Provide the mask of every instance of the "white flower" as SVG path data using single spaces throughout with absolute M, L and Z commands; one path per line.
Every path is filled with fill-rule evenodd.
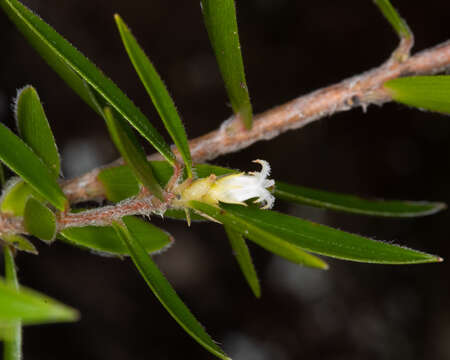
M 219 178 L 211 187 L 206 195 L 206 200 L 210 200 L 216 203 L 219 201 L 226 203 L 232 203 L 245 205 L 244 201 L 254 198 L 256 198 L 255 203 L 260 203 L 264 205 L 263 208 L 268 209 L 272 207 L 274 203 L 274 196 L 266 189 L 271 187 L 275 184 L 274 180 L 266 178 L 270 175 L 270 165 L 265 160 L 254 160 L 254 162 L 259 163 L 262 167 L 261 172 L 251 172 L 247 174 L 243 173 L 230 175 Z
M 261 160 L 255 160 L 254 162 L 259 163 L 262 167 L 260 172 L 243 173 L 228 175 L 218 178 L 214 174 L 209 177 L 196 180 L 181 192 L 181 201 L 197 200 L 216 205 L 220 202 L 247 205 L 243 202 L 250 199 L 256 198 L 255 203 L 261 203 L 264 209 L 268 209 L 272 207 L 274 203 L 274 197 L 268 189 L 275 184 L 274 180 L 266 178 L 270 175 L 270 166 L 267 161 Z

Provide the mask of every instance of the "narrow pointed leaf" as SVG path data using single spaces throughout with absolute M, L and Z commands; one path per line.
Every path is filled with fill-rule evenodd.
M 132 63 L 160 116 L 166 128 L 179 151 L 183 159 L 189 177 L 193 177 L 192 170 L 192 161 L 186 132 L 179 115 L 176 109 L 175 104 L 159 75 L 151 62 L 127 26 L 118 14 L 115 14 L 115 20 L 118 28 L 124 45 Z
M 10 17 L 15 24 L 30 44 L 39 54 L 44 60 L 60 77 L 72 90 L 79 95 L 81 99 L 87 103 L 94 111 L 98 112 L 98 110 L 91 101 L 91 96 L 84 80 L 56 53 L 51 45 L 47 41 L 42 41 L 40 37 L 33 29 L 22 24 L 22 20 L 10 12 L 8 13 L 7 5 L 2 1 L 0 1 L 0 5 Z
M 414 201 L 370 200 L 351 195 L 324 191 L 300 186 L 292 185 L 277 181 L 274 194 L 278 198 L 294 203 L 303 204 L 335 210 L 359 214 L 388 217 L 414 217 L 430 215 L 445 209 L 447 205 L 438 202 Z
M 37 155 L 18 137 L 14 134 L 4 125 L 0 123 L 0 160 L 4 162 L 8 167 L 21 177 L 39 193 L 51 203 L 59 210 L 63 211 L 67 204 L 67 200 L 53 175 L 47 167 Z
M 3 348 L 3 360 L 22 360 L 22 327 L 20 321 L 18 321 L 13 323 L 5 329 L 5 336 Z M 7 246 L 3 248 L 4 253 L 5 273 L 5 282 L 9 285 L 17 290 L 19 289 L 19 284 L 17 276 L 16 268 L 13 256 L 12 250 Z
M 61 36 L 50 26 L 27 8 L 16 0 L 0 0 L 0 5 L 23 34 L 28 39 L 32 46 L 42 53 L 44 48 L 47 60 L 49 58 L 48 53 L 53 52 L 55 57 L 59 57 L 68 66 L 91 86 L 102 97 L 109 103 L 157 149 L 171 164 L 175 164 L 175 158 L 169 147 L 165 142 L 163 138 L 151 124 L 145 116 L 122 91 L 91 62 L 80 52 Z M 92 105 L 87 92 L 82 92 L 81 83 L 77 82 L 76 84 L 79 94 L 82 94 L 82 98 Z M 69 77 L 64 69 L 59 68 L 59 72 L 65 80 Z
M 11 246 L 20 251 L 23 251 L 36 255 L 39 253 L 35 247 L 29 240 L 24 237 L 20 235 L 14 234 L 3 234 L 2 236 L 1 234 L 1 239 L 10 246 Z
M 201 325 L 178 296 L 172 287 L 145 250 L 140 242 L 129 227 L 129 218 L 126 217 L 122 219 L 127 227 L 126 229 L 118 224 L 113 225 L 117 233 L 128 248 L 133 261 L 139 271 L 152 291 L 158 299 L 175 320 L 180 324 L 187 333 L 206 349 L 216 356 L 222 359 L 229 359 L 210 337 Z
M 323 260 L 304 251 L 298 246 L 280 236 L 275 232 L 271 232 L 267 231 L 260 226 L 254 224 L 249 221 L 240 218 L 220 208 L 196 201 L 191 201 L 189 204 L 192 208 L 220 222 L 226 226 L 243 235 L 250 240 L 269 251 L 294 263 L 321 269 L 328 269 L 328 265 Z
M 128 124 L 120 121 L 121 120 L 115 118 L 111 109 L 105 107 L 104 112 L 107 126 L 113 141 L 125 161 L 133 171 L 135 175 L 150 192 L 162 200 L 163 196 L 161 187 L 155 178 L 152 169 L 147 161 L 146 156 L 143 150 Z
M 5 274 L 5 283 L 12 286 L 14 288 L 18 290 L 19 289 L 19 285 L 16 268 L 12 251 L 9 247 L 4 247 L 3 250 L 4 254 Z
M 245 240 L 243 236 L 239 233 L 235 231 L 228 226 L 225 226 L 225 229 L 232 248 L 234 254 L 243 274 L 247 281 L 254 295 L 258 298 L 261 296 L 261 292 L 259 280 L 247 245 Z
M 247 129 L 250 129 L 252 125 L 252 108 L 245 76 L 244 68 L 239 39 L 235 5 L 233 0 L 201 0 L 201 5 L 205 23 L 212 46 L 215 53 L 231 104 L 235 113 L 240 116 Z
M 52 242 L 55 238 L 56 234 L 56 218 L 54 213 L 47 207 L 37 200 L 31 197 L 27 202 L 24 213 L 24 226 L 26 230 L 29 234 L 33 235 L 40 239 L 48 242 Z
M 263 210 L 256 208 L 227 204 L 221 204 L 222 209 L 234 218 L 260 228 L 306 250 L 319 254 L 346 260 L 371 263 L 392 264 L 409 264 L 435 262 L 443 261 L 440 257 L 384 242 L 374 240 L 335 229 L 298 218 L 273 211 Z
M 15 114 L 19 135 L 43 161 L 54 175 L 58 179 L 60 170 L 60 160 L 59 155 L 55 141 L 42 105 L 37 92 L 32 86 L 27 86 L 20 90 L 17 96 L 15 106 Z
M 430 215 L 443 210 L 447 208 L 446 204 L 441 202 L 415 201 L 407 201 L 371 199 L 366 199 L 351 195 L 336 193 L 288 184 L 280 181 L 276 181 L 274 194 L 277 198 L 296 203 L 326 208 L 330 209 L 368 215 L 390 217 L 414 217 Z M 235 170 L 228 168 L 206 164 L 196 164 L 195 170 L 199 178 L 206 177 L 212 174 L 219 176 L 240 172 L 239 170 Z
M 115 230 L 111 226 L 103 227 L 88 226 L 86 227 L 80 227 L 68 228 L 58 234 L 63 237 L 65 241 L 73 245 L 88 249 L 100 254 L 118 256 L 125 256 L 129 255 L 128 248 L 117 235 Z M 136 237 L 138 237 L 146 252 L 151 253 L 159 252 L 165 250 L 172 244 L 173 240 L 169 234 L 155 226 L 145 221 L 138 218 L 134 218 L 129 223 L 133 222 L 132 226 Z
M 77 311 L 62 304 L 46 296 L 21 286 L 19 290 L 0 279 L 0 325 L 7 326 L 20 319 L 24 325 L 58 322 L 74 321 L 78 319 L 78 315 Z
M 390 94 L 393 100 L 410 106 L 446 114 L 450 114 L 450 75 L 438 75 L 434 76 L 418 76 L 398 78 L 387 81 L 384 85 L 384 87 Z
M 408 38 L 412 36 L 412 34 L 405 20 L 403 19 L 392 5 L 389 0 L 373 0 L 378 7 L 384 16 L 386 18 L 397 33 L 400 38 Z

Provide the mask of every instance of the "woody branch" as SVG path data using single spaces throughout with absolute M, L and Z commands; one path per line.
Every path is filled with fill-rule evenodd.
M 193 160 L 198 163 L 213 159 L 217 157 L 243 149 L 258 141 L 271 139 L 287 131 L 300 128 L 312 122 L 331 115 L 357 107 L 365 109 L 372 104 L 380 105 L 392 100 L 388 92 L 384 91 L 383 84 L 388 80 L 404 76 L 433 74 L 445 71 L 450 68 L 450 40 L 409 57 L 409 52 L 412 45 L 412 39 L 403 39 L 399 46 L 389 59 L 379 67 L 300 97 L 256 116 L 251 130 L 246 130 L 239 119 L 235 115 L 224 122 L 220 128 L 190 141 L 190 147 Z M 101 169 L 97 168 L 80 177 L 65 181 L 62 185 L 64 191 L 70 202 L 74 203 L 105 198 L 104 190 L 97 176 Z M 83 213 L 75 215 L 66 214 L 64 218 L 60 218 L 59 229 L 65 228 L 69 226 L 80 226 L 92 224 L 110 223 L 106 218 L 114 219 L 124 214 L 118 206 L 122 205 L 103 207 L 87 213 L 85 218 Z M 7 218 L 4 214 L 0 214 L 0 233 L 7 232 L 24 233 L 22 224 L 20 219 Z M 128 204 L 126 213 L 143 213 L 139 209 L 142 200 L 136 199 L 134 203 Z M 151 160 L 162 159 L 157 153 L 147 157 Z M 107 166 L 116 166 L 122 163 L 120 159 Z M 174 152 L 179 155 L 174 147 Z
M 380 66 L 371 70 L 344 80 L 338 83 L 299 97 L 291 101 L 255 116 L 252 130 L 246 130 L 239 119 L 235 115 L 224 122 L 220 128 L 190 141 L 190 147 L 193 160 L 198 163 L 208 161 L 223 155 L 241 150 L 261 140 L 269 140 L 287 131 L 300 128 L 312 122 L 331 115 L 357 107 L 365 109 L 372 104 L 380 105 L 392 100 L 389 94 L 384 90 L 383 85 L 388 80 L 403 76 L 435 74 L 447 70 L 450 66 L 450 40 L 418 53 L 413 56 L 408 56 L 412 41 L 403 40 L 390 59 Z M 65 193 L 71 202 L 75 203 L 104 197 L 104 190 L 97 178 L 100 169 L 95 169 L 81 176 L 64 182 L 63 187 Z M 148 156 L 149 160 L 158 160 L 162 159 L 158 153 Z M 114 166 L 123 163 L 120 159 L 107 166 Z M 174 152 L 179 155 L 174 147 Z

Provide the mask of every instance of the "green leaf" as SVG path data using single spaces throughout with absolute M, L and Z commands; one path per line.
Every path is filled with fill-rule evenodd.
M 113 202 L 118 202 L 127 198 L 137 195 L 139 191 L 139 184 L 130 167 L 126 166 L 118 166 L 101 170 L 97 177 L 102 184 L 105 191 L 106 198 Z
M 20 321 L 16 321 L 18 322 L 13 323 L 8 327 L 5 330 L 6 335 L 3 347 L 3 360 L 22 360 L 22 329 Z M 6 283 L 17 290 L 19 289 L 19 284 L 17 276 L 16 268 L 13 256 L 12 250 L 7 246 L 3 248 L 4 253 L 5 273 L 5 277 Z
M 147 161 L 145 153 L 134 135 L 133 130 L 124 122 L 115 118 L 110 108 L 105 108 L 104 111 L 106 123 L 112 139 L 125 161 L 133 171 L 136 176 L 149 191 L 163 201 L 163 195 L 161 187 L 155 178 L 152 169 Z
M 14 216 L 23 216 L 25 208 L 26 203 L 31 196 L 44 203 L 47 200 L 38 193 L 29 185 L 18 177 L 10 180 L 9 185 L 4 191 L 1 198 L 0 211 L 6 214 Z
M 106 197 L 109 201 L 118 202 L 137 195 L 139 190 L 139 183 L 131 170 L 127 165 L 107 168 L 100 171 L 98 178 L 105 190 Z M 149 163 L 158 182 L 162 186 L 164 186 L 170 178 L 173 173 L 173 169 L 167 162 L 161 161 L 153 161 Z M 182 210 L 169 209 L 164 214 L 165 217 L 180 220 L 186 220 L 185 212 Z M 205 221 L 204 218 L 194 213 L 191 213 L 191 220 L 196 221 Z
M 20 176 L 39 193 L 51 203 L 59 210 L 63 211 L 68 204 L 67 200 L 53 175 L 47 167 L 37 155 L 18 137 L 14 134 L 4 125 L 0 123 L 0 159 L 12 170 Z
M 149 59 L 127 26 L 117 13 L 114 17 L 122 39 L 123 43 L 133 65 L 149 95 L 174 143 L 175 143 L 183 159 L 189 177 L 193 177 L 192 170 L 192 161 L 186 132 L 174 103 L 158 73 Z
M 98 112 L 97 107 L 91 101 L 91 96 L 84 80 L 75 72 L 72 69 L 54 50 L 49 43 L 42 41 L 38 34 L 35 33 L 31 28 L 21 25 L 22 23 L 21 19 L 10 15 L 11 20 L 13 21 L 30 44 L 53 70 L 59 75 L 68 86 L 80 96 L 82 100 L 86 102 L 92 109 Z M 0 1 L 0 7 L 1 5 L 8 15 L 8 10 L 3 2 Z
M 184 210 L 169 209 L 164 213 L 164 217 L 173 219 L 186 221 L 186 214 Z M 191 221 L 206 221 L 208 220 L 201 216 L 194 212 L 190 211 L 190 209 L 187 210 L 190 212 L 190 217 Z
M 231 104 L 235 113 L 240 116 L 247 129 L 250 129 L 252 125 L 252 108 L 249 96 L 248 88 L 246 82 L 239 38 L 234 0 L 201 0 L 201 5 L 205 23 L 208 33 L 210 41 L 214 50 Z
M 62 235 L 63 240 L 73 245 L 92 250 L 97 253 L 109 255 L 121 256 L 125 256 L 129 255 L 128 248 L 117 235 L 114 229 L 110 226 L 104 227 L 89 226 L 85 227 L 81 227 L 67 228 L 58 235 Z M 172 244 L 173 238 L 168 234 L 162 230 L 146 221 L 133 217 L 130 221 L 133 230 L 147 253 L 153 253 L 165 250 Z
M 98 178 L 105 189 L 107 199 L 114 202 L 117 202 L 133 196 L 137 195 L 139 188 L 138 182 L 130 167 L 124 165 L 104 169 L 100 171 Z M 149 163 L 152 169 L 154 175 L 159 184 L 164 187 L 173 174 L 173 168 L 166 161 L 151 161 Z M 219 176 L 236 172 L 237 171 L 207 164 L 197 164 L 195 167 L 195 171 L 198 177 L 201 178 L 206 177 L 213 173 Z
M 32 86 L 26 86 L 18 92 L 15 105 L 15 115 L 19 133 L 22 138 L 43 161 L 54 175 L 58 179 L 60 170 L 60 160 L 59 155 L 55 141 L 42 105 L 37 92 Z
M 276 232 L 270 232 L 258 225 L 255 225 L 249 221 L 240 218 L 220 208 L 196 201 L 191 201 L 189 204 L 192 208 L 220 222 L 226 226 L 243 235 L 250 240 L 269 251 L 294 263 L 321 269 L 328 269 L 328 265 L 322 260 L 304 251 L 298 246 L 292 243 Z
M 3 248 L 4 255 L 5 273 L 5 283 L 12 286 L 14 288 L 18 290 L 19 289 L 19 285 L 16 268 L 12 251 L 9 247 L 8 248 L 7 246 Z
M 400 38 L 411 38 L 412 34 L 405 20 L 403 19 L 392 5 L 389 0 L 374 0 L 375 4 L 377 5 L 384 16 L 386 18 L 397 33 Z
M 129 226 L 129 217 L 124 217 L 123 220 L 127 228 L 122 227 L 117 223 L 113 225 L 117 233 L 128 248 L 133 261 L 136 266 L 152 291 L 158 299 L 175 320 L 180 324 L 187 333 L 206 349 L 216 356 L 222 359 L 229 359 L 210 337 L 206 332 L 203 327 L 193 315 L 179 297 L 153 261 L 148 255 L 138 238 L 134 234 Z
M 27 252 L 36 255 L 38 254 L 38 252 L 34 245 L 27 239 L 25 237 L 15 234 L 1 234 L 1 239 L 8 244 L 8 245 L 13 247 L 18 250 Z
M 259 281 L 248 247 L 244 238 L 241 234 L 235 231 L 231 228 L 225 225 L 225 230 L 227 234 L 229 240 L 234 254 L 243 274 L 247 281 L 252 291 L 258 299 L 261 295 L 261 291 Z
M 0 324 L 4 326 L 9 326 L 20 319 L 24 325 L 58 322 L 74 321 L 78 319 L 78 315 L 77 311 L 66 306 L 46 296 L 26 288 L 22 287 L 19 290 L 1 280 L 0 281 Z
M 71 69 L 83 79 L 133 126 L 174 166 L 175 158 L 169 147 L 165 142 L 163 138 L 151 124 L 145 116 L 124 93 L 89 60 L 51 27 L 17 0 L 0 0 L 0 5 L 15 24 L 36 50 L 42 54 L 47 61 L 52 65 L 54 58 L 59 58 Z M 98 110 L 89 95 L 87 89 L 83 90 L 82 84 L 74 78 L 60 62 L 56 62 L 58 67 L 57 71 L 64 80 L 70 80 L 69 86 L 77 88 L 77 93 L 97 111 Z
M 421 202 L 405 201 L 370 200 L 351 195 L 324 191 L 305 187 L 292 185 L 277 181 L 276 183 L 274 195 L 278 198 L 294 203 L 303 204 L 335 210 L 359 214 L 388 217 L 415 217 L 429 215 L 433 214 L 446 208 L 445 203 L 420 201 Z
M 15 216 L 23 216 L 24 211 L 26 203 L 29 197 L 33 195 L 34 191 L 29 185 L 19 178 L 16 179 L 20 179 L 7 188 L 2 195 L 0 208 L 0 212 L 10 215 Z
M 437 75 L 435 76 L 418 76 L 398 78 L 387 81 L 384 85 L 384 87 L 392 97 L 393 100 L 411 106 L 419 108 L 443 113 L 450 114 L 450 75 Z
M 40 239 L 48 242 L 52 242 L 55 238 L 56 234 L 56 221 L 55 214 L 47 207 L 37 200 L 31 197 L 28 200 L 25 207 L 24 216 L 24 226 L 27 232 L 32 235 Z
M 319 254 L 346 260 L 371 263 L 392 264 L 413 264 L 443 261 L 439 257 L 403 247 L 359 236 L 291 216 L 272 211 L 258 209 L 258 208 L 227 204 L 221 204 L 222 210 L 238 221 L 243 221 L 264 230 L 306 250 Z

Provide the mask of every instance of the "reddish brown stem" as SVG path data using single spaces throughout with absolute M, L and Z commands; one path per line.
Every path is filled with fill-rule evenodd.
M 300 97 L 256 116 L 251 130 L 245 130 L 240 121 L 233 117 L 224 122 L 220 128 L 190 141 L 191 154 L 194 161 L 198 163 L 213 159 L 226 154 L 238 151 L 247 147 L 258 141 L 271 139 L 287 131 L 300 128 L 314 121 L 338 112 L 349 110 L 360 106 L 365 108 L 372 104 L 381 104 L 392 100 L 390 96 L 384 89 L 383 84 L 388 80 L 407 75 L 414 75 L 433 74 L 444 71 L 450 67 L 450 41 L 446 42 L 408 58 L 409 50 L 412 44 L 412 39 L 402 41 L 390 59 L 379 67 L 345 80 L 337 84 L 329 86 Z M 64 192 L 72 203 L 104 197 L 104 190 L 101 184 L 97 179 L 98 168 L 80 177 L 64 182 Z M 150 160 L 162 159 L 158 153 L 149 156 Z M 118 165 L 123 162 L 119 159 L 108 166 Z M 174 147 L 174 152 L 178 154 Z
M 364 108 L 371 104 L 382 104 L 392 100 L 389 94 L 383 87 L 384 82 L 397 77 L 438 73 L 450 68 L 450 40 L 444 43 L 409 57 L 409 52 L 413 42 L 411 38 L 402 40 L 399 46 L 388 61 L 379 67 L 303 96 L 256 116 L 251 130 L 246 130 L 240 121 L 233 117 L 224 122 L 219 129 L 190 141 L 190 146 L 193 160 L 198 163 L 213 159 L 219 156 L 243 149 L 258 141 L 271 139 L 287 131 L 300 128 L 314 121 L 333 114 L 360 106 Z M 138 214 L 147 214 L 154 211 L 159 205 L 146 202 L 146 200 L 137 198 L 123 203 L 78 214 L 63 214 L 59 220 L 59 229 L 74 226 L 109 224 L 125 215 Z M 95 169 L 80 177 L 66 181 L 62 184 L 65 193 L 71 203 L 104 198 L 104 190 L 97 177 L 100 169 Z M 12 219 L 0 213 L 0 234 L 5 232 L 24 233 L 20 219 Z M 120 159 L 107 166 L 113 166 L 123 163 Z M 160 155 L 154 154 L 149 159 L 161 159 Z

